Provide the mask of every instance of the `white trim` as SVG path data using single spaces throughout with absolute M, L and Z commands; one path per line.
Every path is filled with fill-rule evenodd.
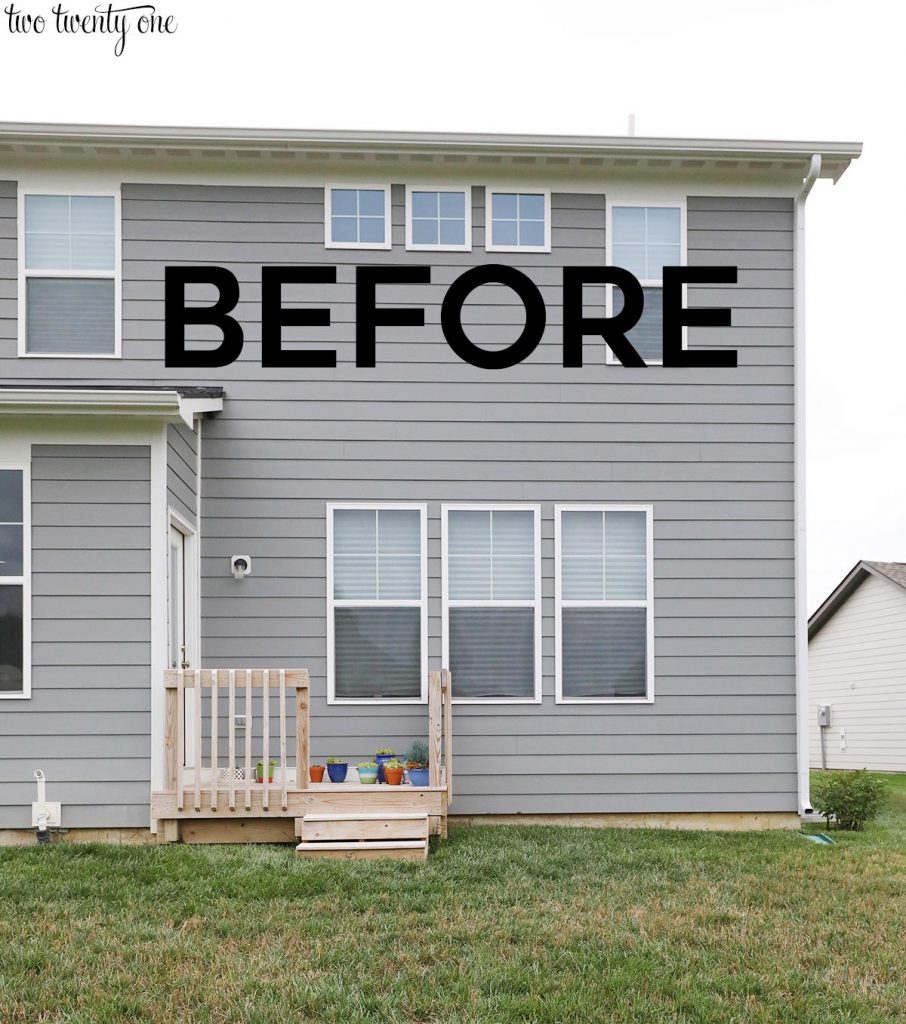
M 532 188 L 524 184 L 509 186 L 485 186 L 485 251 L 504 253 L 550 253 L 552 240 L 551 217 L 551 188 Z M 492 206 L 493 196 L 500 194 L 533 195 L 542 195 L 544 202 L 544 244 L 540 246 L 521 245 L 511 246 L 493 244 Z
M 32 609 L 31 605 L 32 549 L 31 522 L 31 471 L 30 458 L 20 459 L 6 459 L 0 451 L 0 470 L 18 471 L 22 473 L 22 549 L 23 563 L 21 575 L 0 575 L 0 586 L 22 586 L 22 690 L 18 692 L 0 692 L 0 700 L 19 700 L 30 699 L 32 694 L 31 678 L 32 648 Z
M 428 644 L 427 528 L 427 505 L 423 503 L 361 502 L 327 502 L 326 507 L 326 627 L 327 649 L 327 705 L 375 706 L 423 704 L 427 702 Z M 343 698 L 335 696 L 334 609 L 337 607 L 417 607 L 421 609 L 420 697 L 391 698 Z M 420 526 L 420 599 L 334 599 L 334 511 L 347 509 L 374 510 L 418 510 Z
M 641 504 L 600 503 L 596 504 L 555 504 L 555 699 L 557 704 L 654 704 L 654 600 L 653 577 L 653 506 Z M 640 697 L 567 698 L 563 696 L 562 679 L 562 611 L 564 607 L 646 607 L 646 696 Z M 646 573 L 647 597 L 645 601 L 583 600 L 563 600 L 562 595 L 561 548 L 562 540 L 562 512 L 591 511 L 605 513 L 609 511 L 629 511 L 644 512 L 646 516 Z
M 613 230 L 612 215 L 614 207 L 678 208 L 680 212 L 680 266 L 687 266 L 687 195 L 678 196 L 674 199 L 666 198 L 655 199 L 618 193 L 615 199 L 610 193 L 606 197 L 605 228 L 605 265 L 613 266 Z M 609 318 L 613 315 L 613 285 L 609 284 L 605 286 L 605 316 Z M 643 288 L 663 288 L 663 279 L 645 279 L 638 281 Z M 606 346 L 605 360 L 607 365 L 621 366 L 620 360 L 615 357 L 609 346 Z M 645 359 L 646 366 L 663 366 L 663 358 L 650 360 Z M 688 340 L 685 326 L 682 332 L 682 347 L 687 348 Z M 686 288 L 684 284 L 683 293 L 685 302 Z
M 30 184 L 27 180 L 18 182 L 17 210 L 18 322 L 18 357 L 33 359 L 120 359 L 122 355 L 122 250 L 121 187 L 103 189 L 78 187 L 78 191 L 63 192 Z M 91 196 L 112 198 L 114 202 L 114 266 L 112 271 L 51 270 L 47 269 L 33 270 L 26 269 L 25 256 L 26 226 L 25 215 L 25 197 L 33 195 L 48 195 Z M 114 280 L 114 349 L 112 353 L 74 353 L 60 352 L 34 353 L 27 350 L 27 314 L 26 295 L 27 279 L 32 277 L 59 278 L 85 278 Z
M 472 252 L 472 185 L 457 185 L 434 183 L 426 184 L 406 184 L 405 189 L 405 247 L 407 251 L 451 251 Z M 412 241 L 412 192 L 459 193 L 464 195 L 464 245 L 437 244 L 417 244 Z
M 150 476 L 150 538 L 151 588 L 150 627 L 151 636 L 150 667 L 150 706 L 151 770 L 150 788 L 152 792 L 163 790 L 164 780 L 163 748 L 164 734 L 164 692 L 163 683 L 168 651 L 167 622 L 168 540 L 169 522 L 167 512 L 167 424 L 161 424 L 152 432 Z M 150 827 L 155 827 L 153 819 Z
M 194 429 L 194 417 L 204 413 L 222 411 L 223 398 L 201 398 L 183 397 L 176 391 L 75 388 L 21 388 L 0 388 L 0 417 L 7 413 L 16 416 L 30 413 L 45 416 L 57 414 L 133 416 L 162 418 L 169 422 L 183 421 L 190 429 Z
M 449 666 L 449 608 L 463 607 L 470 608 L 492 607 L 496 608 L 533 607 L 535 611 L 534 620 L 534 683 L 533 696 L 529 698 L 498 697 L 460 698 L 452 697 L 452 703 L 460 705 L 538 705 L 542 703 L 542 680 L 543 676 L 542 651 L 541 536 L 540 532 L 541 506 L 536 503 L 450 503 L 441 505 L 442 590 L 442 664 Z M 533 513 L 534 581 L 534 600 L 450 600 L 449 595 L 449 515 L 450 511 L 529 511 Z
M 821 155 L 814 154 L 794 205 L 794 233 L 793 244 L 794 280 L 793 300 L 794 308 L 793 343 L 794 375 L 793 407 L 794 423 L 794 628 L 798 801 L 801 815 L 810 809 L 808 649 L 806 470 L 806 426 L 805 275 L 805 207 L 808 196 L 821 171 Z
M 357 182 L 326 182 L 324 186 L 324 247 L 328 249 L 363 250 L 388 250 L 392 249 L 391 184 L 373 184 Z M 384 239 L 382 243 L 359 242 L 335 242 L 332 238 L 332 193 L 333 189 L 384 191 Z

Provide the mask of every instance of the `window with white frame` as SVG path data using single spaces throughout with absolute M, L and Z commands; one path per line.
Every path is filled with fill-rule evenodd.
M 455 700 L 540 702 L 540 634 L 541 630 L 539 512 L 536 506 L 450 506 L 443 509 L 444 660 L 451 670 Z
M 556 509 L 556 563 L 557 699 L 561 702 L 635 701 L 646 702 L 652 698 L 653 605 L 652 582 L 651 508 L 646 506 L 561 506 Z
M 390 236 L 390 186 L 327 186 L 325 190 L 325 245 L 329 248 L 389 249 L 391 245 Z
M 684 241 L 684 209 L 678 205 L 612 205 L 611 209 L 610 238 L 608 263 L 630 271 L 639 281 L 643 288 L 644 308 L 641 320 L 626 336 L 646 364 L 662 363 L 663 291 L 663 266 L 677 266 L 685 264 Z M 624 308 L 621 289 L 608 286 L 611 306 L 608 316 L 616 315 Z
M 427 600 L 425 533 L 426 509 L 422 506 L 383 505 L 375 507 L 331 505 L 328 509 L 328 696 L 331 701 L 372 702 L 410 702 L 423 700 L 427 674 Z
M 27 609 L 26 580 L 26 514 L 25 473 L 23 469 L 0 468 L 0 697 L 27 696 L 25 633 Z
M 111 195 L 73 195 L 24 193 L 21 200 L 22 233 L 20 282 L 24 316 L 20 339 L 20 354 L 63 356 L 114 356 L 118 354 L 118 297 L 119 281 L 117 196 Z
M 488 194 L 487 231 L 486 250 L 491 251 L 525 251 L 545 252 L 550 251 L 550 193 L 546 191 L 515 192 L 489 189 Z
M 432 189 L 407 186 L 407 248 L 414 250 L 442 250 L 469 251 L 471 247 L 471 224 L 470 189 Z

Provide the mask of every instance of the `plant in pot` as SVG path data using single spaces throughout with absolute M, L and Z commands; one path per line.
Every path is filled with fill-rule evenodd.
M 256 764 L 255 774 L 256 782 L 261 784 L 264 780 L 264 763 L 262 759 Z M 275 760 L 271 759 L 269 760 L 268 777 L 267 782 L 272 784 L 275 764 L 276 764 Z
M 390 785 L 400 785 L 402 781 L 404 768 L 403 762 L 393 757 L 384 764 L 384 773 L 386 783 Z
M 328 776 L 332 783 L 341 783 L 345 781 L 348 769 L 348 762 L 339 758 L 328 758 L 326 763 Z
M 427 744 L 422 741 L 413 741 L 406 755 L 406 765 L 409 783 L 415 786 L 427 786 L 429 782 L 429 750 Z
M 357 766 L 359 781 L 363 784 L 376 784 L 378 773 L 378 766 L 376 762 L 362 762 Z
M 315 783 L 319 783 L 323 781 L 325 766 L 321 764 L 312 764 L 309 769 L 310 781 Z
M 386 762 L 392 759 L 396 756 L 392 748 L 379 748 L 375 753 L 374 759 L 378 766 L 378 782 L 382 783 L 386 781 L 384 771 L 384 766 Z

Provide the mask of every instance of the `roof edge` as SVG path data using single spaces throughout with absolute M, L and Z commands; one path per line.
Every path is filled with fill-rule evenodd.
M 221 146 L 243 149 L 268 148 L 343 149 L 373 151 L 404 150 L 546 152 L 640 156 L 659 154 L 690 157 L 808 158 L 816 152 L 830 162 L 847 164 L 861 155 L 861 142 L 617 136 L 399 131 L 318 130 L 267 128 L 249 128 L 0 122 L 0 143 L 24 145 L 57 144 L 108 146 L 113 145 L 182 148 Z
M 811 640 L 827 623 L 858 587 L 871 575 L 902 588 L 902 584 L 877 568 L 870 560 L 860 560 L 808 619 L 808 639 Z

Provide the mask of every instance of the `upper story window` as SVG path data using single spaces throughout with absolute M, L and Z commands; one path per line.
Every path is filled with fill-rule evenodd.
M 556 508 L 556 590 L 557 702 L 649 702 L 653 696 L 653 626 L 651 508 L 646 506 L 563 506 Z
M 551 248 L 550 193 L 542 190 L 521 192 L 488 189 L 486 251 L 511 252 L 549 252 Z
M 541 638 L 539 509 L 535 506 L 450 506 L 443 509 L 444 558 L 443 573 L 444 663 L 450 666 L 453 683 L 453 695 L 456 700 L 529 703 L 541 701 Z
M 0 697 L 28 697 L 26 627 L 28 610 L 27 587 L 27 566 L 28 548 L 26 474 L 24 469 L 0 467 Z
M 411 250 L 430 250 L 471 251 L 471 206 L 470 189 L 433 189 L 408 186 L 407 191 L 407 222 L 406 247 Z
M 328 695 L 330 702 L 410 703 L 424 700 L 427 677 L 427 567 L 425 534 L 426 512 L 424 506 L 400 505 L 330 506 L 328 510 Z
M 646 364 L 662 364 L 662 340 L 663 310 L 662 295 L 664 266 L 676 266 L 685 264 L 684 226 L 684 209 L 677 205 L 631 206 L 614 204 L 611 209 L 608 264 L 618 266 L 631 272 L 643 286 L 644 308 L 641 320 L 626 336 Z M 608 285 L 609 299 L 609 316 L 618 314 L 622 308 L 623 298 L 621 290 Z
M 390 186 L 328 185 L 325 189 L 325 247 L 330 248 L 387 249 L 391 248 Z
M 114 195 L 72 195 L 24 193 L 20 205 L 20 311 L 20 355 L 87 357 L 119 355 L 119 259 L 118 198 Z

